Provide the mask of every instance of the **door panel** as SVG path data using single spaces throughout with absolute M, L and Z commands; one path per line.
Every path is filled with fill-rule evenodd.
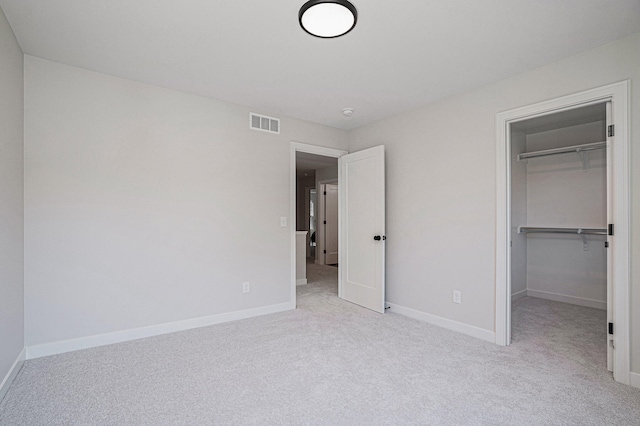
M 339 189 L 340 197 L 340 264 L 341 286 L 340 297 L 351 302 L 381 313 L 384 313 L 385 291 L 385 197 L 384 174 L 384 146 L 379 146 L 340 157 L 340 171 Z M 379 236 L 379 241 L 373 238 Z
M 338 250 L 339 246 L 338 241 L 338 185 L 328 184 L 325 187 L 325 201 L 324 205 L 325 209 L 325 217 L 326 223 L 324 228 L 325 232 L 325 248 L 326 252 L 325 257 L 325 264 L 330 265 L 338 264 Z

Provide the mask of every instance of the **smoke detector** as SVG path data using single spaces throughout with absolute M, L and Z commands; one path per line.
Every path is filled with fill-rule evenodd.
M 351 117 L 353 115 L 354 109 L 352 108 L 344 108 L 342 111 L 343 115 L 347 117 Z

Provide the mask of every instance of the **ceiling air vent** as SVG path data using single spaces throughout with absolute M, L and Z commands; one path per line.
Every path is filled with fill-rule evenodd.
M 256 130 L 279 134 L 280 132 L 280 120 L 276 118 L 260 115 L 254 113 L 250 113 L 250 128 Z

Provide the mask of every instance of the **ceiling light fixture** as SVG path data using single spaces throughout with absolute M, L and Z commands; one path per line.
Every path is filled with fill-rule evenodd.
M 299 12 L 299 22 L 301 26 L 307 33 L 320 38 L 332 38 L 339 37 L 348 33 L 355 27 L 357 20 L 357 11 L 354 5 L 346 0 L 309 0 L 301 8 Z
M 352 108 L 344 108 L 342 111 L 343 115 L 347 117 L 351 117 L 353 115 L 354 109 Z

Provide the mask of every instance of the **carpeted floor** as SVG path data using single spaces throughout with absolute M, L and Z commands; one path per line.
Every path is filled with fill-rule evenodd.
M 0 406 L 0 425 L 273 425 L 286 424 L 335 425 L 417 424 L 434 425 L 640 425 L 640 390 L 615 383 L 605 368 L 604 311 L 530 298 L 521 299 L 514 304 L 513 345 L 505 348 L 391 313 L 380 315 L 337 299 L 336 268 L 309 264 L 310 284 L 298 288 L 298 310 L 114 345 L 27 361 Z

